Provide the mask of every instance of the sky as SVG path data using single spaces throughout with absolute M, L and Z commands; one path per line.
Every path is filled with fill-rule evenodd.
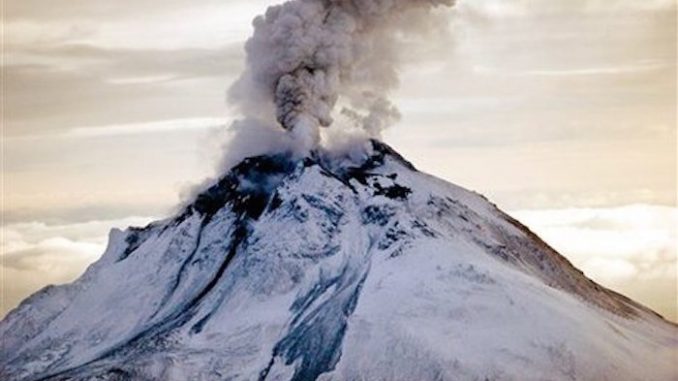
M 441 15 L 448 20 L 448 29 L 426 40 L 412 42 L 401 53 L 400 88 L 392 95 L 404 118 L 384 134 L 384 139 L 422 170 L 481 193 L 526 224 L 594 280 L 635 299 L 673 320 L 678 320 L 677 273 L 678 210 L 676 206 L 676 6 L 674 0 L 459 0 L 456 8 Z M 70 282 L 103 253 L 110 228 L 141 224 L 170 215 L 192 184 L 212 175 L 229 135 L 228 126 L 236 115 L 226 104 L 226 90 L 244 68 L 243 43 L 251 32 L 251 20 L 275 0 L 166 0 L 160 8 L 155 0 L 51 0 L 4 0 L 2 82 L 2 141 L 1 316 L 43 285 Z

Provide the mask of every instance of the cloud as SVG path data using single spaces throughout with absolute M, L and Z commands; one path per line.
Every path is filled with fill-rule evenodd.
M 41 140 L 70 139 L 105 138 L 135 135 L 148 135 L 177 132 L 185 132 L 220 129 L 226 128 L 227 124 L 226 120 L 217 118 L 188 118 L 184 119 L 175 119 L 149 122 L 105 125 L 99 126 L 74 127 L 61 132 L 42 134 L 30 134 L 6 137 L 6 141 L 11 143 Z
M 613 208 L 584 208 L 520 211 L 510 213 L 528 226 L 553 247 L 568 258 L 588 276 L 602 284 L 619 291 L 649 305 L 674 321 L 678 319 L 676 286 L 678 270 L 678 208 L 665 206 L 638 204 Z
M 78 125 L 93 125 L 135 123 L 146 120 L 196 117 L 214 117 L 225 114 L 225 88 L 240 70 L 242 56 L 240 44 L 224 45 L 214 49 L 152 50 L 110 49 L 87 45 L 7 46 L 3 70 L 5 93 L 5 133 L 9 136 L 62 130 Z
M 31 65 L 35 68 L 50 72 L 69 72 L 86 69 L 100 78 L 121 74 L 136 75 L 158 75 L 158 73 L 171 73 L 181 78 L 192 77 L 217 77 L 237 73 L 242 66 L 242 42 L 229 43 L 225 41 L 217 46 L 208 48 L 193 47 L 181 48 L 165 48 L 157 47 L 142 49 L 123 47 L 114 48 L 70 41 L 64 41 L 63 43 L 51 44 L 36 43 L 32 44 L 16 44 L 8 43 L 5 47 L 6 56 L 4 66 L 9 67 Z
M 136 134 L 163 133 L 170 131 L 180 130 L 207 129 L 223 128 L 227 125 L 223 119 L 213 118 L 195 118 L 191 119 L 180 119 L 142 123 L 136 123 L 121 125 L 90 127 L 80 127 L 71 129 L 65 134 L 69 137 L 81 138 L 90 137 L 101 137 Z
M 638 270 L 634 264 L 623 258 L 606 258 L 594 257 L 586 262 L 586 273 L 593 274 L 599 279 L 607 280 L 611 279 L 617 282 L 622 281 L 628 281 L 638 275 Z
M 460 0 L 460 9 L 465 12 L 472 12 L 478 16 L 494 18 L 508 18 L 523 17 L 531 15 L 537 15 L 541 16 L 566 13 L 575 11 L 585 14 L 595 14 L 615 12 L 664 11 L 675 9 L 675 2 L 671 0 L 648 0 L 644 1 L 630 0 L 591 0 L 569 1 L 538 0 L 534 1 L 514 0 Z
M 26 43 L 68 41 L 82 43 L 89 43 L 106 47 L 147 49 L 152 48 L 216 47 L 226 42 L 244 39 L 253 17 L 262 9 L 275 1 L 258 0 L 225 2 L 216 0 L 209 0 L 198 2 L 183 0 L 165 0 L 160 8 L 156 2 L 147 0 L 110 3 L 78 0 L 71 1 L 55 0 L 47 7 L 35 0 L 7 0 L 6 4 L 4 25 L 8 41 L 20 41 Z
M 18 223 L 3 225 L 0 232 L 0 265 L 3 276 L 0 286 L 0 291 L 2 302 L 0 306 L 0 317 L 30 294 L 49 284 L 60 284 L 72 281 L 80 275 L 88 265 L 98 259 L 105 249 L 108 233 L 112 227 L 142 226 L 150 222 L 153 218 L 135 217 L 129 217 L 118 220 L 107 220 L 65 224 L 48 224 L 40 222 Z
M 203 118 L 166 119 L 162 121 L 67 128 L 51 132 L 39 131 L 5 138 L 5 150 L 4 174 L 8 180 L 4 185 L 5 201 L 2 212 L 6 221 L 19 221 L 34 220 L 55 222 L 118 218 L 135 214 L 148 215 L 165 215 L 178 200 L 179 190 L 188 182 L 197 182 L 213 172 L 218 150 L 216 146 L 222 141 L 222 127 L 226 122 L 221 118 Z
M 669 70 L 674 66 L 668 62 L 650 62 L 642 61 L 637 63 L 622 66 L 616 65 L 612 66 L 592 67 L 586 67 L 578 68 L 574 67 L 559 69 L 532 69 L 524 71 L 505 71 L 495 68 L 488 68 L 480 66 L 474 67 L 474 71 L 478 73 L 485 74 L 524 76 L 568 76 L 590 76 L 609 75 L 632 74 L 636 74 L 650 71 Z
M 15 242 L 10 242 L 8 246 L 23 246 L 23 248 L 12 248 L 3 255 L 3 266 L 17 270 L 44 272 L 50 272 L 53 276 L 60 277 L 60 273 L 70 273 L 74 267 L 78 268 L 82 268 L 82 263 L 89 263 L 96 259 L 97 253 L 102 253 L 106 246 L 100 244 L 87 242 L 80 242 L 71 240 L 61 237 L 53 237 L 35 243 Z

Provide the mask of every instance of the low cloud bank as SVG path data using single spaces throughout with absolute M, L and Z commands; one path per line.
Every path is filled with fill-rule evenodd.
M 623 207 L 605 208 L 549 209 L 515 211 L 511 214 L 527 225 L 593 279 L 652 308 L 669 319 L 677 322 L 676 303 L 676 292 L 678 208 L 639 204 Z M 1 317 L 27 296 L 48 284 L 59 284 L 72 281 L 83 272 L 86 267 L 100 257 L 104 250 L 108 232 L 111 226 L 123 228 L 131 225 L 142 226 L 153 218 L 132 217 L 118 220 L 95 221 L 73 224 L 15 223 L 3 227 L 2 260 L 3 281 Z
M 606 286 L 622 293 L 650 307 L 671 320 L 678 321 L 677 301 L 678 247 L 678 208 L 663 206 L 639 204 L 613 208 L 587 208 L 517 211 L 511 214 L 528 226 L 553 247 L 569 259 L 589 277 Z

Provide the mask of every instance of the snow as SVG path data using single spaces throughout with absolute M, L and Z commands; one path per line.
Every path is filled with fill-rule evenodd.
M 48 288 L 32 296 L 0 323 L 0 379 L 25 380 L 73 379 L 254 380 L 677 380 L 678 328 L 645 308 L 592 282 L 540 240 L 481 196 L 416 171 L 386 147 L 375 143 L 375 152 L 362 167 L 350 169 L 318 156 L 288 164 L 275 163 L 283 157 L 247 160 L 198 204 L 190 205 L 176 217 L 140 228 L 111 232 L 109 246 L 101 259 L 73 284 Z
M 566 293 L 548 287 L 519 271 L 505 267 L 470 246 L 436 240 L 420 244 L 397 258 L 373 265 L 371 273 L 351 322 L 344 346 L 344 356 L 334 372 L 326 375 L 327 379 L 408 380 L 430 376 L 424 379 L 464 379 L 567 380 L 571 379 L 622 380 L 668 380 L 675 376 L 672 358 L 675 354 L 675 345 L 663 347 L 628 339 L 634 335 L 634 327 L 621 325 L 614 315 L 592 309 Z M 638 353 L 643 353 L 643 361 L 648 367 L 636 367 Z M 671 338 L 671 329 L 663 331 L 664 339 Z M 656 373 L 647 375 L 648 368 Z

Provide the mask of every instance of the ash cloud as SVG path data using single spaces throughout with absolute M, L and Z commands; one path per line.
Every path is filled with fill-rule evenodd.
M 378 138 L 381 132 L 399 120 L 401 114 L 389 99 L 389 93 L 398 86 L 399 44 L 409 36 L 431 30 L 432 24 L 444 22 L 442 18 L 433 16 L 437 8 L 454 6 L 454 0 L 293 0 L 269 8 L 265 13 L 253 20 L 254 32 L 246 44 L 246 69 L 229 91 L 229 102 L 236 106 L 242 117 L 238 124 L 239 130 L 248 125 L 262 132 L 267 127 L 271 132 L 271 140 L 280 141 L 280 149 L 307 152 L 321 144 L 321 137 L 337 136 L 336 131 L 325 136 L 320 128 L 329 127 L 334 130 L 350 130 L 353 137 L 357 131 L 366 138 Z M 236 138 L 227 149 L 235 146 L 240 139 Z M 280 130 L 287 131 L 285 138 L 280 138 Z

